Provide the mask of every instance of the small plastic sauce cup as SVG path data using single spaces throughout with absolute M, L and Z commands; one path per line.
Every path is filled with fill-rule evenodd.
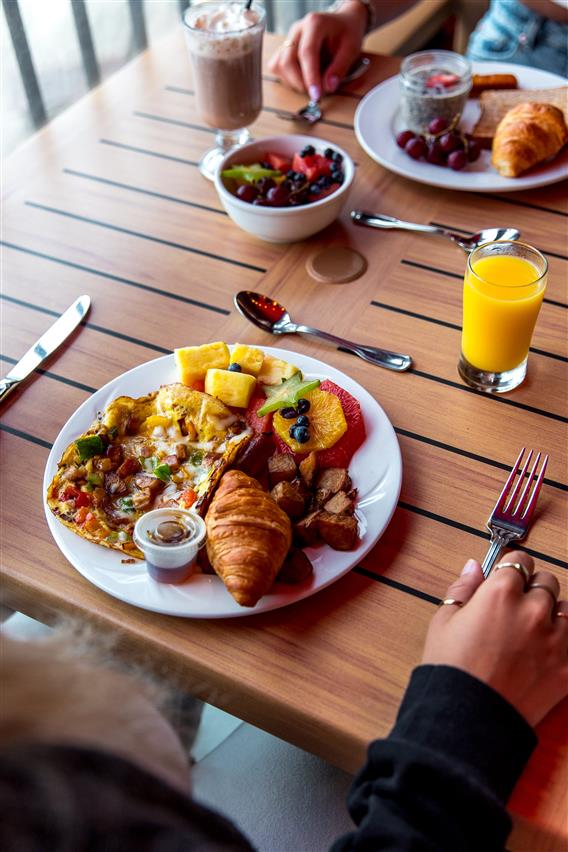
M 149 575 L 157 582 L 173 584 L 182 583 L 193 573 L 199 549 L 205 544 L 206 530 L 205 523 L 201 517 L 192 511 L 174 508 L 164 508 L 151 511 L 142 516 L 135 525 L 133 537 L 136 544 L 144 554 Z

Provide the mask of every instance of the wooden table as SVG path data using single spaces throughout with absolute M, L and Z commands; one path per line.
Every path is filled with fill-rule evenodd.
M 125 654 L 137 652 L 171 668 L 192 693 L 353 772 L 361 764 L 368 741 L 389 731 L 410 670 L 419 661 L 425 632 L 437 602 L 468 556 L 482 557 L 487 544 L 484 522 L 521 445 L 536 446 L 552 456 L 527 550 L 568 589 L 566 570 L 566 186 L 508 195 L 469 195 L 430 189 L 388 173 L 367 158 L 354 139 L 353 116 L 361 94 L 397 71 L 397 59 L 375 56 L 368 76 L 325 104 L 326 119 L 316 132 L 349 150 L 359 166 L 351 200 L 353 205 L 470 231 L 486 225 L 513 225 L 550 257 L 550 282 L 534 338 L 528 377 L 522 387 L 505 397 L 490 398 L 468 390 L 455 372 L 460 338 L 462 253 L 448 243 L 402 233 L 376 233 L 350 226 L 347 214 L 332 233 L 335 240 L 360 247 L 370 260 L 368 273 L 351 285 L 318 285 L 305 275 L 304 258 L 327 235 L 293 247 L 261 243 L 242 232 L 224 215 L 214 189 L 197 171 L 197 160 L 213 139 L 196 114 L 189 64 L 179 31 L 126 67 L 45 128 L 11 157 L 4 170 L 3 360 L 5 371 L 80 293 L 90 293 L 94 304 L 87 323 L 49 365 L 9 399 L 1 411 L 3 588 L 5 603 L 48 622 L 66 612 L 118 631 Z M 379 400 L 398 433 L 404 464 L 402 494 L 390 526 L 370 555 L 341 581 L 302 603 L 263 615 L 209 623 L 156 615 L 119 603 L 85 581 L 62 556 L 47 530 L 40 486 L 49 448 L 66 420 L 91 392 L 122 372 L 179 346 L 221 339 L 269 345 L 275 341 L 247 324 L 234 309 L 231 296 L 242 288 L 258 289 L 280 298 L 303 321 L 355 339 L 414 355 L 416 369 L 404 375 L 389 373 L 315 341 L 289 338 L 289 348 L 320 358 L 353 376 Z M 516 822 L 511 849 L 560 849 L 566 838 L 566 702 L 541 724 L 541 743 L 510 803 Z M 293 130 L 275 115 L 276 108 L 298 108 L 304 99 L 265 75 L 265 107 L 253 130 L 255 137 Z M 268 37 L 266 54 L 274 49 L 275 37 Z

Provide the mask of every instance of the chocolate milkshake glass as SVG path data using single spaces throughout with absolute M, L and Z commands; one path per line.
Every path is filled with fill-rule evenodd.
M 261 59 L 264 24 L 264 9 L 255 2 L 248 10 L 244 3 L 216 1 L 197 4 L 188 8 L 184 16 L 184 29 L 193 69 L 197 106 L 203 121 L 216 131 L 216 146 L 204 154 L 200 161 L 200 172 L 212 181 L 219 162 L 228 151 L 250 140 L 250 134 L 247 127 L 257 119 L 262 107 Z

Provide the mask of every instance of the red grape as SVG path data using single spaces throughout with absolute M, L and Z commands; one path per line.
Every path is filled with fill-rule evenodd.
M 287 206 L 289 199 L 289 192 L 282 184 L 269 189 L 266 196 L 268 201 L 275 206 Z
M 405 149 L 406 153 L 415 160 L 419 159 L 426 154 L 427 148 L 425 141 L 420 137 L 416 137 L 407 142 Z
M 428 126 L 428 130 L 430 134 L 437 135 L 443 133 L 448 127 L 448 123 L 446 119 L 440 117 L 436 117 L 430 121 Z
M 470 162 L 476 161 L 479 157 L 481 153 L 481 148 L 478 142 L 474 140 L 468 141 L 467 152 L 467 157 Z
M 415 134 L 409 130 L 404 130 L 396 136 L 396 140 L 397 144 L 400 148 L 404 149 L 406 145 L 410 140 L 415 138 Z
M 448 154 L 460 147 L 461 142 L 460 138 L 454 133 L 450 132 L 440 136 L 442 137 L 438 140 L 441 150 Z
M 244 184 L 239 186 L 236 192 L 237 197 L 242 200 L 249 203 L 253 202 L 258 195 L 258 191 L 255 187 L 250 184 Z
M 275 181 L 271 178 L 266 176 L 260 178 L 257 182 L 257 187 L 260 193 L 264 195 L 267 195 L 270 189 L 276 186 Z
M 467 156 L 464 150 L 455 150 L 449 154 L 447 163 L 450 168 L 454 170 L 458 171 L 463 169 L 467 163 Z
M 441 149 L 437 141 L 434 141 L 429 144 L 426 159 L 428 162 L 435 165 L 444 166 L 446 165 L 446 155 Z

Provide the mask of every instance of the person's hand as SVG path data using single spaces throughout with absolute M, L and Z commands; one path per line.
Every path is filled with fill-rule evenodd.
M 449 587 L 446 598 L 461 601 L 463 606 L 452 604 L 441 606 L 433 618 L 428 631 L 423 656 L 423 663 L 450 665 L 466 671 L 491 686 L 505 698 L 534 726 L 561 700 L 568 694 L 568 601 L 557 601 L 560 586 L 553 575 L 544 571 L 534 572 L 533 559 L 519 550 L 502 557 L 501 563 L 521 563 L 531 577 L 526 589 L 522 572 L 512 567 L 494 568 L 488 579 L 484 582 L 480 564 L 474 560 L 468 560 L 460 577 Z
M 364 4 L 346 2 L 337 13 L 310 13 L 292 26 L 284 43 L 271 59 L 268 67 L 270 71 L 280 77 L 285 84 L 299 91 L 307 91 L 311 100 L 318 100 L 322 94 L 334 92 L 359 54 L 367 23 L 367 14 Z M 322 60 L 325 65 L 326 57 L 330 57 L 329 63 L 322 70 Z

